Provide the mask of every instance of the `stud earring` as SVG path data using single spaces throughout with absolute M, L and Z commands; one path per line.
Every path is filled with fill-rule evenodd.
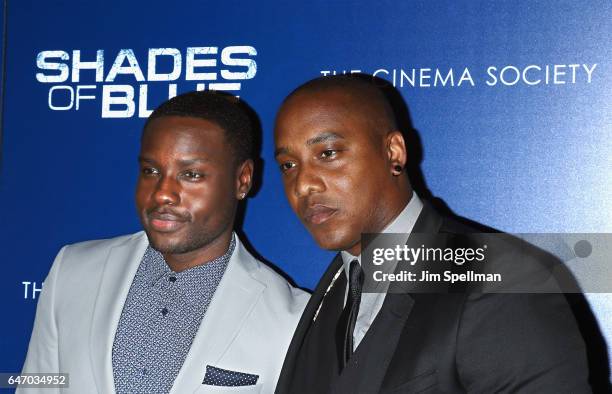
M 239 198 L 239 200 L 241 200 L 245 198 L 246 194 L 247 193 L 242 192 L 244 193 L 240 193 Z
M 397 176 L 401 174 L 403 170 L 403 167 L 399 165 L 396 165 L 394 166 L 393 175 Z

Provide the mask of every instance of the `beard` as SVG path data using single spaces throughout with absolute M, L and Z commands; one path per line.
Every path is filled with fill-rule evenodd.
M 145 231 L 151 247 L 164 255 L 168 255 L 183 254 L 205 248 L 219 238 L 228 228 L 233 226 L 231 220 L 226 219 L 221 221 L 226 226 L 212 226 L 209 224 L 202 224 L 188 229 L 183 235 L 175 237 L 167 237 L 162 234 L 156 233 L 145 229 Z
M 190 236 L 184 239 L 175 241 L 176 240 L 159 240 L 152 236 L 147 231 L 147 237 L 148 237 L 150 246 L 154 249 L 163 254 L 182 254 L 191 252 L 203 248 L 207 246 L 216 239 L 216 237 L 208 236 Z

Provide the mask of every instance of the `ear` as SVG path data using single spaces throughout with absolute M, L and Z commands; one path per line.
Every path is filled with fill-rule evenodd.
M 254 169 L 254 164 L 253 160 L 249 159 L 239 165 L 236 171 L 236 198 L 239 200 L 243 200 L 251 189 Z
M 386 152 L 391 173 L 396 176 L 402 173 L 407 162 L 407 152 L 404 139 L 402 133 L 399 131 L 392 131 L 387 134 L 386 139 Z

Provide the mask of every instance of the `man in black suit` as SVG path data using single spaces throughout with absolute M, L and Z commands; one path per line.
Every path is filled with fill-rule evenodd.
M 323 276 L 303 314 L 287 354 L 276 393 L 410 393 L 414 392 L 475 393 L 590 393 L 585 347 L 564 295 L 556 293 L 555 281 L 547 281 L 545 294 L 503 294 L 479 291 L 433 292 L 426 293 L 414 292 L 362 293 L 363 279 L 360 256 L 364 248 L 361 235 L 366 233 L 449 234 L 478 232 L 449 217 L 443 217 L 415 193 L 406 174 L 407 153 L 403 135 L 398 129 L 391 106 L 374 81 L 348 76 L 318 78 L 299 87 L 285 99 L 278 114 L 275 127 L 276 159 L 281 169 L 286 194 L 292 208 L 321 247 L 339 252 Z M 546 272 L 547 266 L 535 255 L 530 260 L 535 269 L 526 272 L 525 278 L 537 282 L 530 273 Z

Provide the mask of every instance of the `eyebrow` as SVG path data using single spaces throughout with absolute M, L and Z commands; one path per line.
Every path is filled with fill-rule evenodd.
M 152 163 L 156 163 L 155 160 L 147 158 L 142 156 L 138 156 L 138 160 L 136 160 L 140 163 L 141 162 Z
M 287 154 L 289 152 L 288 148 L 284 147 L 280 147 L 280 148 L 275 149 L 274 153 L 274 157 L 276 157 L 282 154 Z
M 192 159 L 179 160 L 179 165 L 186 166 L 193 164 L 204 162 L 208 162 L 211 160 L 204 158 L 194 158 Z M 158 163 L 154 160 L 146 157 L 140 156 L 138 158 L 139 163 L 140 162 L 144 162 L 153 164 L 157 164 Z
M 307 140 L 306 145 L 310 146 L 315 144 L 324 143 L 322 142 L 332 141 L 340 139 L 344 139 L 345 138 L 341 135 L 335 132 L 327 131 L 328 132 L 323 132 L 316 136 Z
M 345 138 L 342 135 L 338 133 L 330 131 L 326 131 L 321 133 L 316 136 L 311 138 L 306 141 L 306 145 L 309 146 L 322 143 L 329 141 L 332 141 Z M 279 155 L 289 153 L 289 149 L 286 147 L 280 147 L 273 152 L 275 157 Z

